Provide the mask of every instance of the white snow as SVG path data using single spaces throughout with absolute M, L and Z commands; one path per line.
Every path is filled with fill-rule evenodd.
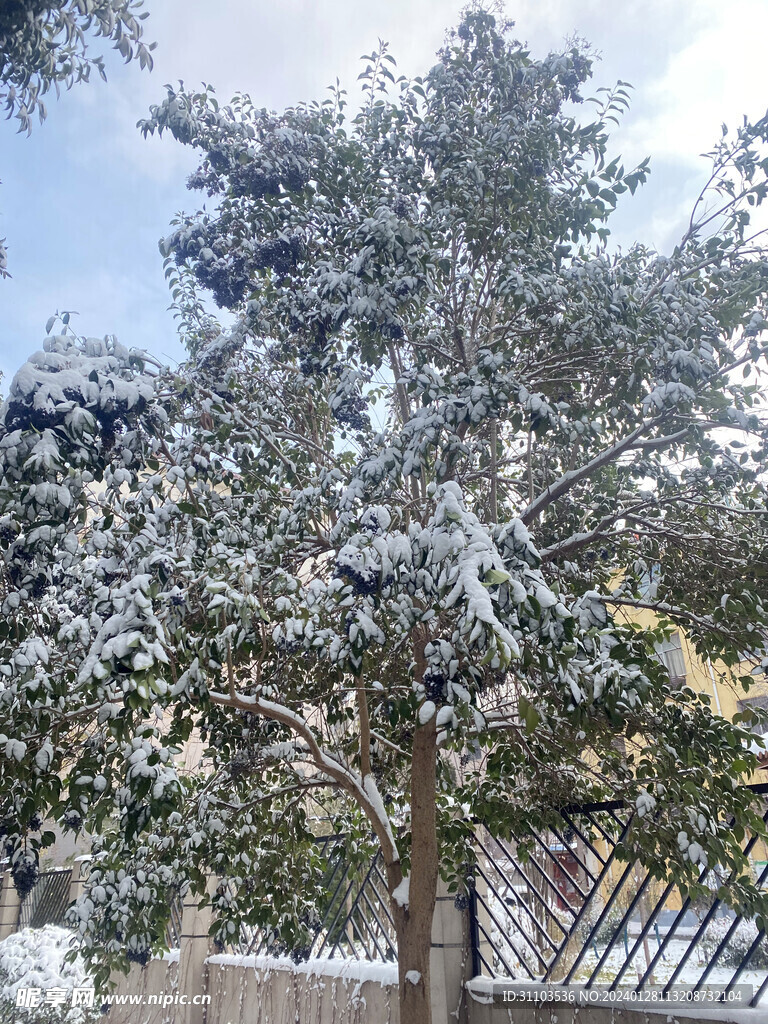
M 421 976 L 420 972 L 414 970 L 410 970 L 406 973 L 405 977 L 405 981 L 413 985 L 418 985 L 421 980 Z
M 408 909 L 409 902 L 410 876 L 405 876 L 392 893 L 392 898 L 398 905 L 404 909 Z
M 454 725 L 455 712 L 451 705 L 445 705 L 438 711 L 436 725 L 438 729 L 439 729 L 449 724 Z
M 421 725 L 425 725 L 434 717 L 436 710 L 436 706 L 434 702 L 428 700 L 423 703 L 419 709 L 419 721 Z
M 494 979 L 482 977 L 478 976 L 469 980 L 466 984 L 466 988 L 472 999 L 476 1002 L 483 1004 L 492 1004 L 494 1001 L 493 995 L 494 991 Z
M 362 782 L 363 788 L 375 814 L 381 823 L 390 841 L 394 860 L 399 860 L 399 855 L 396 842 L 392 832 L 388 815 L 374 777 L 370 774 L 363 777 Z
M 81 956 L 70 964 L 64 959 L 73 942 L 73 934 L 68 930 L 50 925 L 38 929 L 25 929 L 0 941 L 0 998 L 14 1002 L 18 988 L 64 989 L 68 992 L 76 987 L 86 987 L 92 985 Z M 79 1008 L 72 1008 L 68 1014 L 60 1019 L 68 1024 L 78 1024 L 83 1014 Z
M 286 957 L 273 957 L 249 955 L 223 954 L 216 954 L 207 957 L 207 963 L 214 965 L 242 967 L 260 971 L 282 970 L 295 975 L 305 975 L 313 977 L 332 977 L 359 983 L 368 981 L 377 983 L 383 986 L 398 985 L 398 971 L 397 964 L 389 963 L 378 963 L 340 958 L 316 958 L 298 964 Z

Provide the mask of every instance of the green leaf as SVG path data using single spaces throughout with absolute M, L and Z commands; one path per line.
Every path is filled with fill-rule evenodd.
M 484 579 L 484 585 L 489 586 L 503 584 L 511 579 L 511 575 L 506 571 L 494 569 L 491 569 L 486 572 Z

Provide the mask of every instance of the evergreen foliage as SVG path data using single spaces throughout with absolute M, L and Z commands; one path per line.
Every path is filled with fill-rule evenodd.
M 76 910 L 83 939 L 103 964 L 143 958 L 164 943 L 170 893 L 190 887 L 204 895 L 208 870 L 226 879 L 211 895 L 222 943 L 244 922 L 266 926 L 289 951 L 303 947 L 325 868 L 312 843 L 325 814 L 347 836 L 350 856 L 381 846 L 400 942 L 402 1023 L 427 1019 L 429 935 L 438 870 L 461 898 L 471 883 L 475 822 L 505 837 L 545 825 L 553 808 L 612 795 L 632 801 L 638 812 L 620 850 L 695 893 L 702 864 L 732 868 L 726 899 L 763 919 L 766 909 L 738 846 L 746 828 L 765 833 L 758 807 L 739 782 L 757 765 L 748 721 L 719 719 L 703 695 L 673 687 L 653 648 L 674 625 L 684 629 L 700 655 L 736 669 L 748 652 L 755 675 L 740 673 L 745 688 L 768 667 L 765 367 L 768 263 L 748 215 L 766 196 L 766 120 L 724 135 L 711 154 L 713 174 L 676 249 L 665 256 L 639 244 L 624 252 L 607 248 L 609 215 L 647 177 L 647 164 L 628 170 L 608 154 L 608 127 L 627 103 L 624 85 L 599 96 L 592 120 L 577 107 L 590 76 L 590 55 L 579 45 L 536 60 L 487 11 L 471 8 L 424 79 L 399 79 L 384 45 L 365 59 L 366 105 L 350 122 L 340 89 L 325 101 L 270 114 L 241 96 L 221 107 L 212 92 L 171 91 L 143 126 L 203 151 L 190 185 L 216 198 L 214 210 L 180 217 L 162 247 L 191 361 L 171 374 L 113 340 L 78 339 L 65 326 L 14 377 L 0 427 L 0 709 L 0 790 L 13 862 L 49 840 L 28 827 L 34 813 L 50 814 L 97 837 L 89 885 Z M 237 317 L 225 332 L 203 308 L 200 286 Z M 185 768 L 180 752 L 198 735 L 206 750 L 199 770 Z M 644 630 L 623 616 L 631 608 L 654 608 L 660 625 Z

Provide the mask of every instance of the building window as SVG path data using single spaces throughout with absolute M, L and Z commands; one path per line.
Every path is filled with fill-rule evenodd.
M 739 711 L 744 711 L 748 709 L 759 709 L 764 711 L 768 711 L 768 696 L 757 696 L 738 701 Z M 768 721 L 751 723 L 749 727 L 751 732 L 758 736 L 768 736 Z
M 661 575 L 660 567 L 656 562 L 646 569 L 644 573 L 640 576 L 638 583 L 640 596 L 644 598 L 651 598 L 655 596 L 656 591 Z
M 670 685 L 675 688 L 683 687 L 686 682 L 687 670 L 680 633 L 676 631 L 666 640 L 654 646 L 661 661 L 667 669 L 670 679 Z

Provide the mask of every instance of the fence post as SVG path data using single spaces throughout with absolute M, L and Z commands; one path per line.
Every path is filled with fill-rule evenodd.
M 79 898 L 83 891 L 91 860 L 91 855 L 82 855 L 75 858 L 70 876 L 69 897 L 68 903 L 72 904 Z
M 480 976 L 482 972 L 482 965 L 480 953 L 480 933 L 478 915 L 478 906 L 476 885 L 474 885 L 470 888 L 468 897 L 469 903 L 468 909 L 469 921 L 469 939 L 471 955 L 471 976 L 476 977 Z
M 20 901 L 9 870 L 5 870 L 0 877 L 0 941 L 18 930 L 20 907 Z
M 211 942 L 209 932 L 212 916 L 210 905 L 200 908 L 197 897 L 189 891 L 183 898 L 181 925 L 178 980 L 178 992 L 187 996 L 191 1002 L 193 996 L 207 994 L 208 988 L 209 972 L 205 961 L 211 950 Z M 190 1002 L 179 1007 L 178 1024 L 206 1024 L 206 1007 L 202 1005 L 194 1005 Z M 210 888 L 216 886 L 216 879 L 211 877 L 208 884 Z
M 448 893 L 445 883 L 439 879 L 432 932 L 432 944 L 430 961 L 432 1018 L 433 1024 L 465 1024 L 467 1017 L 465 983 L 471 976 L 472 957 L 469 946 L 469 925 L 467 912 L 456 908 L 455 895 Z

